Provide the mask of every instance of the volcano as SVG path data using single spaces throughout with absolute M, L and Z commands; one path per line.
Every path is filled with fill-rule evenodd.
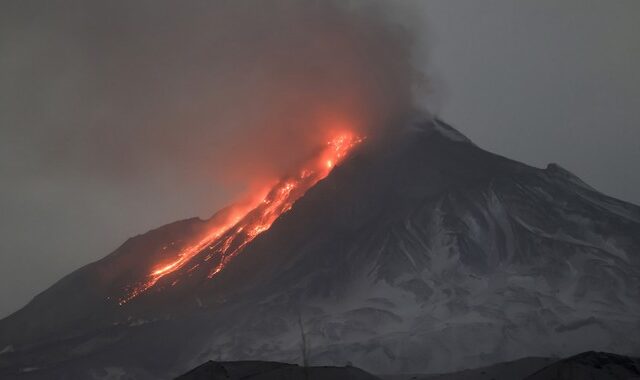
M 340 366 L 350 363 L 371 373 L 436 373 L 481 366 L 530 356 L 563 357 L 589 350 L 636 355 L 640 353 L 640 215 L 640 207 L 601 194 L 555 163 L 541 170 L 482 150 L 459 132 L 438 119 L 426 118 L 407 122 L 383 136 L 368 139 L 350 134 L 337 136 L 302 170 L 282 179 L 257 200 L 221 210 L 208 220 L 190 219 L 172 223 L 130 239 L 111 254 L 68 275 L 0 323 L 0 375 L 4 378 L 105 378 L 122 375 L 140 379 L 166 378 L 179 375 L 205 361 L 260 360 Z

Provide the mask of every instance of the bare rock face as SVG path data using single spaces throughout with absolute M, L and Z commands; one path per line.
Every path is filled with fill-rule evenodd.
M 29 378 L 51 378 L 52 374 L 82 373 L 99 379 L 108 369 L 134 373 L 137 379 L 175 376 L 204 361 L 263 360 L 301 363 L 301 319 L 311 365 L 344 365 L 349 362 L 372 373 L 437 373 L 482 366 L 529 356 L 564 357 L 588 350 L 640 354 L 640 327 L 640 207 L 602 195 L 556 164 L 541 170 L 483 151 L 454 129 L 437 120 L 409 124 L 383 139 L 370 139 L 251 243 L 212 280 L 205 271 L 194 270 L 173 286 L 173 277 L 123 306 L 117 305 L 117 292 L 144 272 L 167 244 L 183 244 L 207 226 L 208 221 L 190 220 L 169 225 L 135 238 L 104 259 L 72 273 L 34 299 L 28 306 L 0 322 L 0 349 L 12 347 L 0 356 L 0 374 Z

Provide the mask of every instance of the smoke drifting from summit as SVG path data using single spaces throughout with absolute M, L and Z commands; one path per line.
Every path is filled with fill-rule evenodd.
M 318 143 L 325 140 L 328 129 L 348 127 L 365 134 L 411 108 L 412 90 L 420 77 L 411 64 L 412 42 L 410 31 L 384 16 L 390 10 L 373 2 L 301 1 L 219 2 L 193 1 L 186 4 L 169 1 L 78 2 L 72 1 L 38 5 L 38 14 L 34 13 L 35 3 L 17 3 L 1 23 L 13 33 L 3 33 L 3 46 L 19 46 L 17 57 L 3 57 L 2 67 L 10 73 L 4 83 L 22 91 L 8 106 L 21 112 L 2 113 L 14 118 L 5 121 L 24 137 L 24 128 L 30 129 L 32 139 L 21 143 L 36 144 L 37 159 L 48 169 L 119 180 L 163 174 L 184 182 L 204 176 L 243 185 L 258 177 L 279 175 L 294 163 L 307 157 Z M 48 61 L 46 72 L 38 71 L 42 59 Z
M 411 106 L 411 90 L 421 78 L 411 65 L 412 36 L 407 15 L 417 14 L 390 2 L 302 1 L 193 1 L 141 0 L 89 1 L 61 0 L 43 2 L 26 0 L 2 3 L 0 14 L 0 175 L 9 185 L 0 187 L 2 223 L 0 230 L 1 274 L 12 286 L 3 287 L 0 315 L 9 312 L 69 271 L 106 255 L 128 238 L 174 220 L 195 216 L 207 217 L 223 206 L 309 158 L 334 128 L 348 128 L 367 135 Z

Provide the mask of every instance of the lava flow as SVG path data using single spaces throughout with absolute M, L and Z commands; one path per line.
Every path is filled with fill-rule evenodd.
M 146 280 L 136 285 L 129 290 L 127 295 L 119 300 L 121 305 L 129 301 L 152 287 L 162 278 L 181 269 L 196 256 L 204 258 L 199 262 L 190 267 L 189 273 L 202 263 L 210 261 L 216 263 L 210 271 L 207 277 L 211 278 L 224 269 L 228 262 L 258 235 L 269 229 L 276 219 L 291 208 L 296 200 L 303 196 L 305 192 L 330 173 L 333 168 L 343 160 L 354 147 L 364 139 L 350 132 L 342 132 L 332 137 L 313 159 L 309 161 L 294 175 L 286 177 L 278 181 L 268 192 L 265 196 L 255 197 L 256 201 L 244 206 L 235 206 L 229 216 L 212 228 L 202 239 L 182 250 L 172 262 L 163 264 L 151 270 Z

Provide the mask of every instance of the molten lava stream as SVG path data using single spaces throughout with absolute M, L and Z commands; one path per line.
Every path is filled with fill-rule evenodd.
M 257 197 L 257 201 L 243 207 L 236 206 L 232 209 L 231 215 L 217 225 L 202 239 L 182 251 L 174 261 L 162 265 L 153 269 L 145 281 L 134 286 L 120 301 L 121 305 L 129 301 L 152 287 L 162 278 L 181 269 L 192 259 L 202 253 L 206 253 L 205 262 L 217 257 L 217 264 L 210 272 L 208 277 L 212 278 L 218 273 L 249 243 L 257 236 L 270 228 L 274 221 L 293 206 L 294 202 L 304 195 L 306 191 L 328 175 L 334 167 L 342 161 L 354 147 L 364 140 L 350 132 L 342 132 L 329 140 L 319 154 L 302 166 L 295 175 L 282 179 L 263 197 Z M 188 270 L 194 270 L 197 265 Z

